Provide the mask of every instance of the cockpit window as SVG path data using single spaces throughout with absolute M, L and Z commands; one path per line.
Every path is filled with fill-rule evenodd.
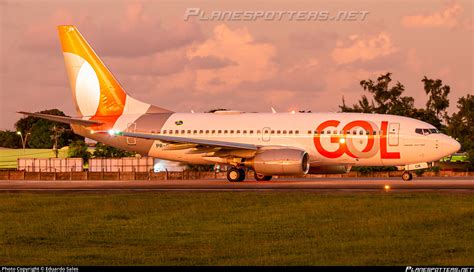
M 423 135 L 435 134 L 439 134 L 441 132 L 437 129 L 433 128 L 426 129 L 428 128 L 416 128 L 415 131 L 415 133 Z

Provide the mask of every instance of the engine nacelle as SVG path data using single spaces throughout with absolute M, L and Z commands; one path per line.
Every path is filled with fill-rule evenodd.
M 307 173 L 309 169 L 309 155 L 305 151 L 294 149 L 269 149 L 257 154 L 252 158 L 245 161 L 244 164 L 253 168 L 257 173 L 271 176 L 272 175 L 302 175 Z
M 332 165 L 328 166 L 311 166 L 308 173 L 311 174 L 344 174 L 349 172 L 352 166 L 348 165 Z

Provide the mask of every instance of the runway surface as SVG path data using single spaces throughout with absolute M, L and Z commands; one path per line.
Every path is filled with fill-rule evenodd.
M 474 193 L 474 179 L 470 177 L 450 178 L 417 178 L 411 181 L 403 181 L 399 178 L 382 178 L 364 179 L 356 178 L 352 179 L 348 178 L 344 179 L 279 179 L 268 182 L 247 181 L 238 183 L 232 183 L 225 180 L 163 180 L 141 181 L 94 180 L 80 181 L 58 181 L 0 180 L 0 192 L 29 191 L 92 191 L 96 192 L 119 191 L 236 191 L 297 191 L 320 192 L 342 191 L 343 192 L 379 192 L 383 191 L 404 192 L 421 192 L 434 191 L 468 193 Z

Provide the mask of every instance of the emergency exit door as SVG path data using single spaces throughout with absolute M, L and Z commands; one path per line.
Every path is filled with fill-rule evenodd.
M 130 132 L 135 132 L 136 130 L 136 123 L 130 123 L 126 126 L 128 126 L 127 131 Z M 136 138 L 134 137 L 127 137 L 126 140 L 127 144 L 130 145 L 136 145 Z

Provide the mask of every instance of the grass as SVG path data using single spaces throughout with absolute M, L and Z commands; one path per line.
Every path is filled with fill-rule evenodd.
M 1 148 L 0 151 L 0 169 L 10 169 L 15 168 L 16 170 L 18 164 L 17 159 L 20 158 L 55 158 L 55 155 L 52 149 L 5 149 Z M 66 158 L 68 149 L 67 146 L 63 148 L 59 149 L 58 156 L 60 158 Z
M 0 200 L 0 264 L 5 265 L 241 265 L 464 265 L 474 263 L 473 195 L 466 194 L 419 193 L 415 194 L 397 193 L 354 194 L 336 193 L 330 194 L 270 192 L 266 193 L 248 192 L 150 192 L 146 193 L 67 193 L 61 194 L 39 193 L 2 193 Z

